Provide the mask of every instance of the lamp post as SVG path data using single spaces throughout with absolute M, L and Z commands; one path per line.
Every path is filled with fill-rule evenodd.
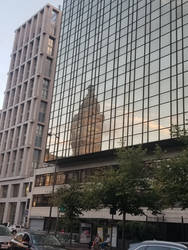
M 60 135 L 57 136 L 56 134 L 55 140 L 56 138 L 58 139 L 57 142 L 57 149 L 56 153 L 55 166 L 53 174 L 53 178 L 52 189 L 52 195 L 54 195 L 56 181 L 57 171 L 58 155 L 59 144 L 60 136 Z M 51 204 L 50 203 L 49 216 L 48 230 L 48 234 L 50 232 L 52 223 L 52 209 L 53 205 Z

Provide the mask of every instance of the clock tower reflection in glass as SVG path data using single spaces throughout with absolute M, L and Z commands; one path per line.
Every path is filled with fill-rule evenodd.
M 93 85 L 89 85 L 88 88 L 88 92 L 87 94 L 80 105 L 78 113 L 73 116 L 71 127 L 71 133 L 70 138 L 72 150 L 72 154 L 73 156 L 90 153 L 97 152 L 101 150 L 102 136 L 102 130 L 104 118 L 104 116 L 100 111 L 100 105 L 98 102 L 94 92 L 95 92 L 94 87 Z

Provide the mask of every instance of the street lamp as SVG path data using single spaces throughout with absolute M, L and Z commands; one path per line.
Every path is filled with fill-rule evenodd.
M 57 141 L 57 148 L 55 158 L 55 167 L 53 175 L 52 191 L 52 197 L 54 194 L 56 181 L 57 171 L 58 155 L 59 145 L 60 135 L 56 135 L 55 138 L 55 139 L 59 139 Z M 52 209 L 53 205 L 51 202 L 49 212 L 49 218 L 48 229 L 48 233 L 50 232 L 52 221 Z

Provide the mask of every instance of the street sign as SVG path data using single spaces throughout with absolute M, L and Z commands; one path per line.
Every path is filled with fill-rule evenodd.
M 59 212 L 63 212 L 61 213 L 65 212 L 65 208 L 64 207 L 60 207 L 59 210 Z

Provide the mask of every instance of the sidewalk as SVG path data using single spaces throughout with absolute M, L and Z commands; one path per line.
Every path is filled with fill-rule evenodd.
M 89 249 L 88 244 L 75 244 L 71 246 L 65 246 L 65 249 L 68 250 L 84 250 Z
M 67 247 L 64 249 L 69 250 L 85 250 L 90 248 L 83 246 L 85 247 L 80 247 L 82 246 L 78 247 Z

